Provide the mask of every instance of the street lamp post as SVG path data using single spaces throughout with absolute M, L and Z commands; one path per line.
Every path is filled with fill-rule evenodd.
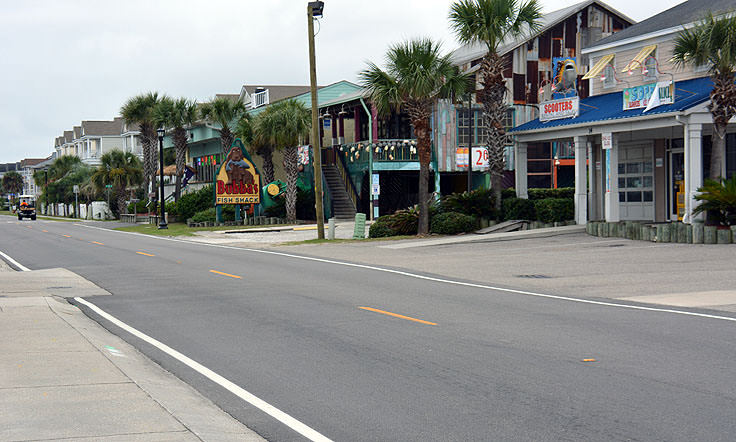
M 473 172 L 472 170 L 473 160 L 472 156 L 473 128 L 473 124 L 474 114 L 472 106 L 472 95 L 468 92 L 468 163 L 467 180 L 467 184 L 468 194 L 470 194 L 472 187 L 472 176 Z
M 159 166 L 160 205 L 160 220 L 159 224 L 158 229 L 166 229 L 168 228 L 165 217 L 165 193 L 163 176 L 164 162 L 164 155 L 163 142 L 165 134 L 165 130 L 162 126 L 162 128 L 157 129 L 157 133 L 159 140 Z
M 308 3 L 307 11 L 308 13 L 308 32 L 310 75 L 312 118 L 312 132 L 311 143 L 313 147 L 314 154 L 315 192 L 315 206 L 318 230 L 318 239 L 324 239 L 324 222 L 323 193 L 321 152 L 318 122 L 318 104 L 315 53 L 314 30 L 314 17 L 321 17 L 323 12 L 324 2 L 320 1 L 313 1 Z

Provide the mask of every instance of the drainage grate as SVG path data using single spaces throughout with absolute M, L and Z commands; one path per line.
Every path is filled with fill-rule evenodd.
M 550 278 L 552 277 L 548 275 L 538 274 L 528 274 L 524 275 L 515 275 L 515 277 L 522 278 L 541 279 L 545 279 Z
M 626 245 L 624 244 L 612 244 L 608 245 L 608 247 L 623 247 Z
M 69 286 L 50 286 L 52 287 L 47 287 L 47 289 L 70 289 L 73 287 Z

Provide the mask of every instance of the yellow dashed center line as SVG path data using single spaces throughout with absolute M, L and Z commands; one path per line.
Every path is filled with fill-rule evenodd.
M 70 235 L 63 234 L 65 235 L 61 235 L 68 238 L 72 238 L 71 237 Z
M 137 251 L 136 253 L 140 255 L 152 257 L 155 256 L 155 255 L 143 252 Z
M 101 245 L 105 245 L 103 243 L 95 241 L 89 241 L 93 244 Z
M 214 273 L 216 274 L 230 277 L 238 279 L 241 279 L 241 276 L 234 275 L 218 271 L 214 270 L 208 270 L 212 273 Z
M 359 308 L 365 310 L 379 313 L 399 318 L 407 320 L 429 325 L 437 325 L 439 324 L 419 319 L 390 312 L 369 307 L 358 306 Z
M 41 230 L 43 231 L 41 232 L 48 233 L 48 231 L 46 230 Z

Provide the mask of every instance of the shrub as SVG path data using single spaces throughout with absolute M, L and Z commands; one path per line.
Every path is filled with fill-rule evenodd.
M 418 222 L 419 218 L 417 207 L 401 210 L 400 210 L 389 216 L 391 222 L 390 227 L 395 231 L 397 235 L 416 235 L 418 231 Z
M 534 201 L 534 206 L 538 220 L 547 223 L 560 222 L 574 219 L 574 200 L 565 198 L 548 198 Z
M 696 195 L 695 199 L 701 203 L 693 210 L 693 216 L 706 211 L 708 224 L 731 225 L 736 225 L 736 174 L 727 180 L 722 178 L 718 181 L 712 180 L 706 180 L 704 186 L 697 189 L 700 194 Z
M 192 192 L 181 195 L 178 202 L 176 204 L 177 216 L 184 220 L 191 218 L 197 213 L 213 207 L 214 206 L 213 185 L 207 185 L 200 189 Z
M 212 207 L 196 213 L 191 217 L 192 221 L 197 223 L 206 222 L 216 222 L 216 208 Z
M 446 212 L 437 215 L 431 219 L 431 232 L 439 234 L 453 234 L 469 232 L 477 229 L 477 219 L 473 216 L 457 212 Z
M 198 212 L 194 214 L 191 218 L 192 222 L 198 223 L 203 222 L 216 222 L 216 207 L 211 207 L 209 208 Z M 235 218 L 235 210 L 233 205 L 224 205 L 222 211 L 223 221 L 233 221 Z
M 509 198 L 515 198 L 516 196 L 516 192 L 514 188 L 508 188 L 503 190 L 502 191 L 502 200 L 505 200 Z
M 146 213 L 152 212 L 152 213 L 157 211 L 157 203 L 152 203 L 148 206 L 149 201 L 146 199 L 142 199 L 135 204 L 135 212 L 134 211 L 134 204 L 132 203 L 128 204 L 128 213 Z
M 369 228 L 369 238 L 377 238 L 384 237 L 397 236 L 394 230 L 390 228 L 388 224 L 384 222 L 380 222 L 379 223 L 377 219 Z
M 369 229 L 369 237 L 374 238 L 401 235 L 416 235 L 418 231 L 418 210 L 415 208 L 403 209 L 391 215 L 385 215 L 376 219 Z
M 454 193 L 443 197 L 440 203 L 441 207 L 440 212 L 458 212 L 468 215 L 472 215 L 480 217 L 495 218 L 497 215 L 494 209 L 494 199 L 492 189 L 481 188 L 470 192 Z
M 514 198 L 507 198 L 503 203 L 504 219 L 507 220 L 532 220 L 536 219 L 535 212 L 534 202 L 530 200 L 521 198 Z
M 551 199 L 553 198 L 558 199 L 563 198 L 570 199 L 574 199 L 574 188 L 559 188 L 555 189 L 551 188 L 529 188 L 528 191 L 528 196 L 530 200 L 534 200 Z

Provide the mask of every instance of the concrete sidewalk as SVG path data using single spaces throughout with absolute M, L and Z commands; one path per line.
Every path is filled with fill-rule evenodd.
M 109 293 L 73 273 L 61 269 L 15 272 L 0 259 L 0 396 L 0 441 L 60 440 L 89 441 L 263 441 L 263 439 L 221 410 L 189 386 L 146 358 L 131 346 L 90 319 L 76 307 L 53 294 L 71 296 L 69 291 L 89 296 Z

